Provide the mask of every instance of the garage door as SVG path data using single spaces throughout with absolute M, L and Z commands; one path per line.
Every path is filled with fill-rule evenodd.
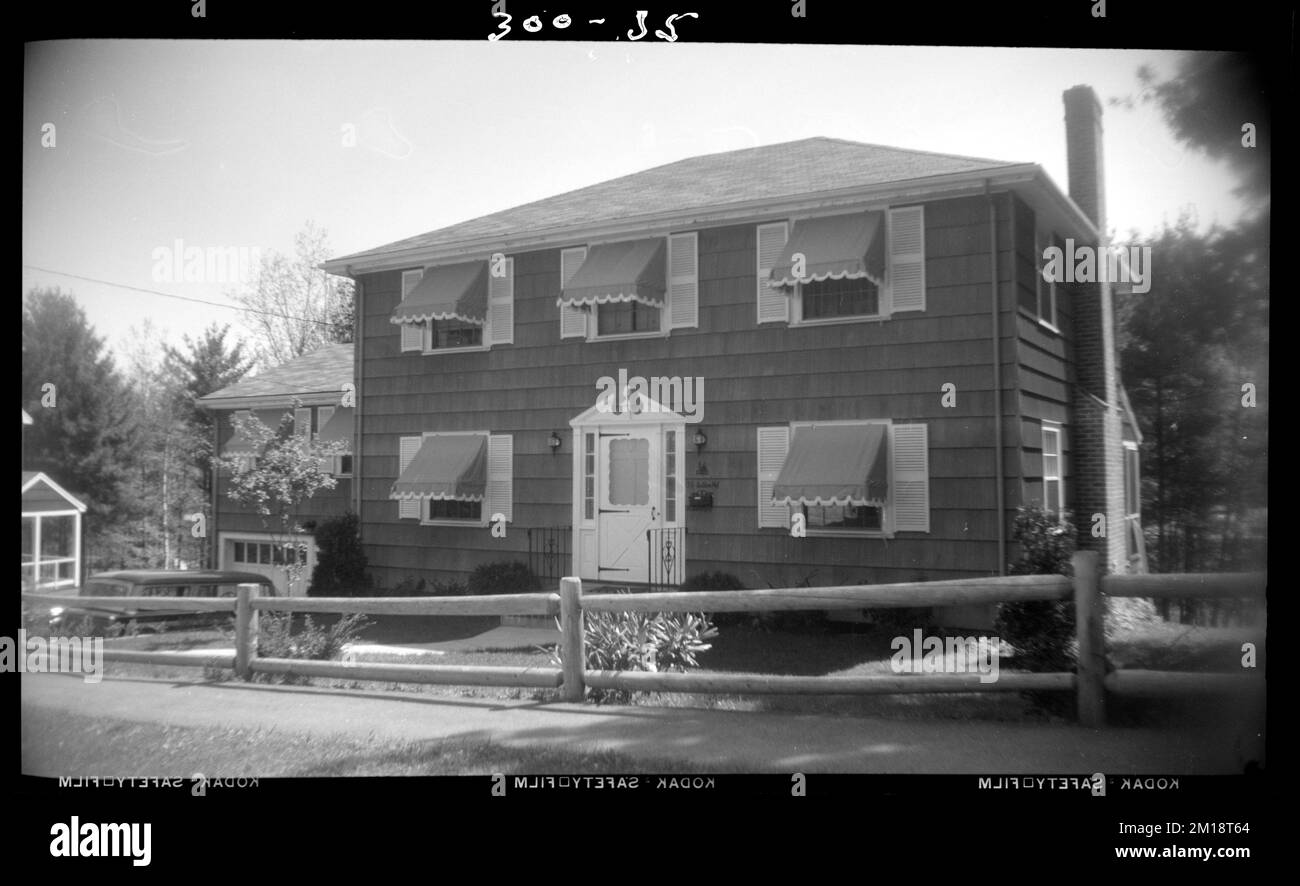
M 306 537 L 295 539 L 291 543 L 265 535 L 244 534 L 234 535 L 222 535 L 221 569 L 247 571 L 266 576 L 274 582 L 279 595 L 304 596 L 316 563 L 316 547 L 313 539 Z M 299 566 L 297 580 L 289 584 L 289 568 L 292 564 Z

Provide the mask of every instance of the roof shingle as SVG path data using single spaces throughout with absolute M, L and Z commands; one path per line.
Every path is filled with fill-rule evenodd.
M 579 224 L 597 224 L 664 212 L 683 211 L 765 200 L 775 200 L 830 191 L 1012 166 L 1018 163 L 895 148 L 824 137 L 814 138 L 689 158 L 518 206 L 333 260 L 337 262 L 357 261 L 412 249 L 441 247 L 486 237 L 504 237 Z
M 354 348 L 352 343 L 327 345 L 307 354 L 200 398 L 199 403 L 217 400 L 320 393 L 339 391 L 343 383 L 353 380 Z

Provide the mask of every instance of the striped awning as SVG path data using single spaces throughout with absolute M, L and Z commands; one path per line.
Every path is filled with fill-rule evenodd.
M 319 442 L 344 442 L 351 444 L 354 438 L 354 407 L 338 407 L 317 434 Z
M 791 235 L 770 274 L 769 285 L 775 288 L 790 288 L 795 284 L 827 280 L 866 278 L 878 286 L 883 286 L 885 266 L 884 214 L 879 211 L 800 220 L 795 222 Z M 795 255 L 802 255 L 801 268 L 796 266 Z
M 389 493 L 391 499 L 427 499 L 469 501 L 482 501 L 485 489 L 487 453 L 486 437 L 480 434 L 465 434 L 427 437 Z
M 433 320 L 456 320 L 475 325 L 483 325 L 486 317 L 488 281 L 488 265 L 486 260 L 429 268 L 416 286 L 397 307 L 390 319 L 394 324 L 423 322 Z
M 638 302 L 657 308 L 663 308 L 666 288 L 665 243 L 663 237 L 596 245 L 591 247 L 583 264 L 574 274 L 558 300 L 559 306 L 584 307 L 614 302 Z
M 778 503 L 812 505 L 854 505 L 885 506 L 888 487 L 886 426 L 882 424 L 816 426 L 796 428 L 786 457 L 773 488 L 773 501 Z

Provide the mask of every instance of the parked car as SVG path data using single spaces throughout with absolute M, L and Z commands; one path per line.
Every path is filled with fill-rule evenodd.
M 73 617 L 89 617 L 93 629 L 100 630 L 116 625 L 148 625 L 157 629 L 165 623 L 174 626 L 199 626 L 220 621 L 230 616 L 220 612 L 200 612 L 176 608 L 141 608 L 125 605 L 119 607 L 107 603 L 81 604 L 78 599 L 88 597 L 234 597 L 238 586 L 244 584 L 257 585 L 257 596 L 276 596 L 275 585 L 269 577 L 249 572 L 206 570 L 122 570 L 91 575 L 68 602 L 50 608 L 50 627 L 55 628 Z

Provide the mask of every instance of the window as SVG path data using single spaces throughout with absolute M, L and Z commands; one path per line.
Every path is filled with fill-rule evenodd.
M 924 207 L 919 205 L 798 220 L 757 225 L 756 236 L 757 323 L 810 323 L 885 318 L 901 312 L 926 310 L 925 228 Z M 774 267 L 786 281 L 794 281 L 792 257 L 802 253 L 823 268 L 822 276 L 865 266 L 870 277 L 833 277 L 796 283 L 787 289 L 769 286 Z M 865 236 L 867 243 L 867 256 L 854 254 Z
M 881 531 L 883 527 L 883 512 L 880 507 L 847 505 L 843 506 L 814 506 L 802 505 L 802 510 L 806 518 L 806 525 L 810 528 L 861 529 Z
M 245 544 L 242 542 L 234 542 L 234 552 L 233 557 L 235 562 L 243 563 L 247 562 L 245 558 Z
M 636 301 L 628 302 L 609 303 L 597 305 L 597 336 L 618 335 L 660 331 L 662 321 L 662 310 Z
M 758 526 L 790 530 L 792 513 L 803 513 L 808 532 L 833 534 L 843 532 L 891 535 L 896 532 L 929 532 L 928 426 L 921 424 L 895 424 L 888 420 L 796 422 L 788 426 L 758 427 L 757 448 Z M 794 452 L 800 433 L 826 428 L 840 429 L 883 425 L 884 431 L 847 437 L 838 432 L 836 445 L 859 445 L 879 453 L 857 451 L 871 466 L 869 476 L 862 478 L 863 494 L 858 503 L 832 504 L 774 503 L 772 497 L 776 484 L 842 484 L 846 478 L 836 477 L 833 470 L 822 477 L 819 464 L 861 462 L 855 453 L 846 452 L 844 458 L 836 458 L 821 444 L 803 450 L 794 460 L 803 464 L 783 474 L 789 456 Z M 884 483 L 885 494 L 868 492 L 875 483 Z M 829 458 L 808 460 L 810 451 Z M 868 503 L 872 498 L 885 500 L 884 506 Z
M 799 297 L 801 301 L 801 316 L 804 321 L 822 319 L 873 316 L 879 315 L 879 294 L 877 285 L 865 278 L 847 278 L 840 280 L 830 279 L 799 284 Z
M 1131 517 L 1140 516 L 1139 454 L 1137 444 L 1125 441 L 1124 446 L 1124 468 L 1123 472 L 1125 489 L 1125 515 Z
M 670 522 L 675 522 L 677 518 L 677 445 L 678 431 L 669 429 L 665 434 L 665 521 Z
M 436 446 L 438 438 L 477 437 L 485 440 L 486 458 L 482 468 L 475 468 L 473 463 L 428 465 L 429 476 L 409 479 L 414 484 L 425 482 L 438 485 L 442 488 L 463 486 L 482 491 L 482 500 L 419 498 L 398 498 L 398 519 L 418 519 L 425 524 L 449 523 L 483 525 L 498 513 L 508 522 L 513 521 L 513 435 L 475 432 L 428 432 L 422 435 L 399 438 L 399 479 L 426 444 Z M 476 494 L 466 491 L 465 495 Z
M 1042 427 L 1043 505 L 1045 509 L 1057 515 L 1064 523 L 1064 500 L 1061 439 L 1061 426 L 1054 423 L 1044 422 Z
M 437 521 L 471 521 L 477 523 L 481 522 L 482 516 L 482 502 L 476 501 L 434 500 L 426 500 L 425 514 L 423 518 L 426 522 Z
M 593 520 L 595 516 L 595 489 L 596 467 L 596 435 L 592 433 L 584 433 L 584 519 Z
M 1045 250 L 1050 245 L 1054 244 L 1055 238 L 1041 233 L 1036 233 L 1036 259 L 1038 272 L 1036 276 L 1037 298 L 1037 315 L 1040 323 L 1058 332 L 1057 313 L 1057 282 L 1053 279 L 1046 279 L 1044 273 L 1046 266 Z

